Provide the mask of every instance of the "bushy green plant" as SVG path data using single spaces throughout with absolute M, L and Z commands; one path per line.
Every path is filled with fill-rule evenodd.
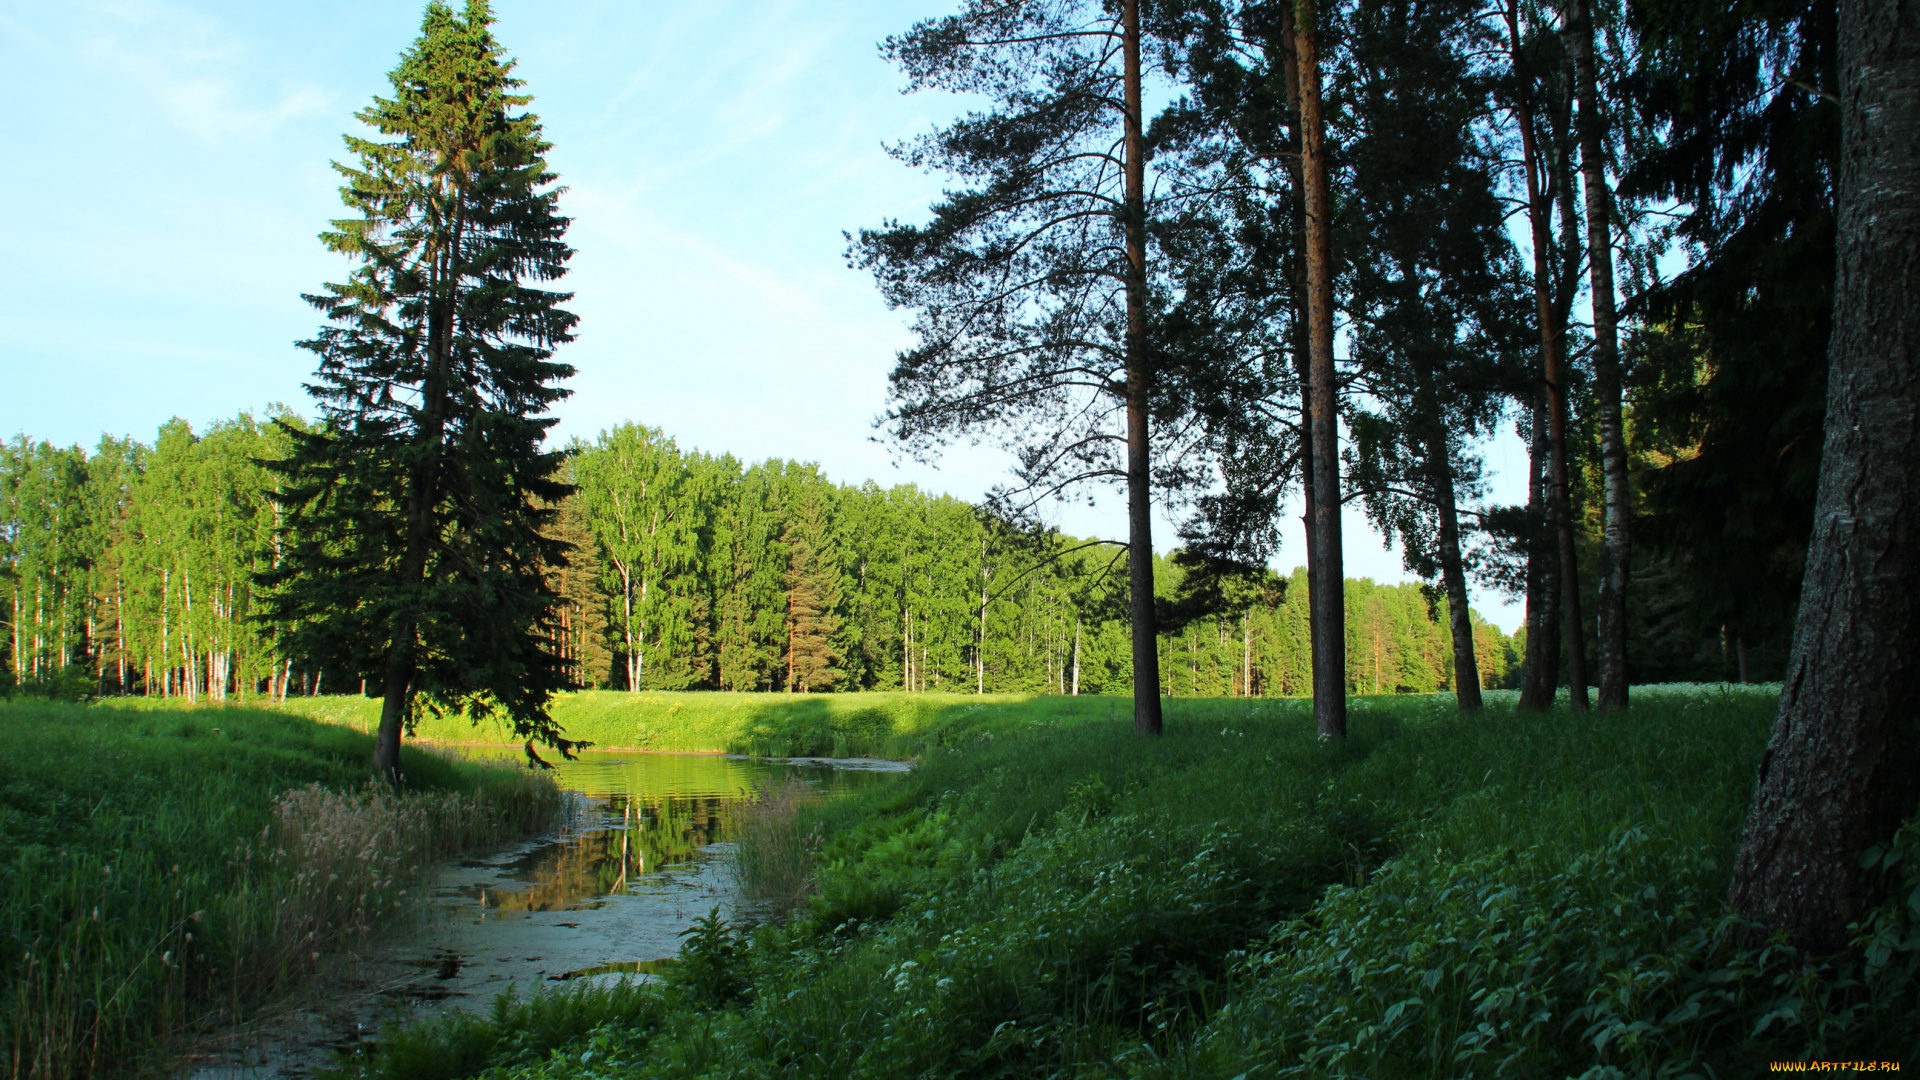
M 724 1009 L 743 1003 L 751 990 L 745 968 L 746 939 L 739 929 L 727 921 L 716 907 L 680 934 L 683 943 L 676 961 L 665 970 L 663 982 L 675 1000 L 703 1008 Z
M 407 1080 L 448 1080 L 500 1073 L 515 1066 L 537 1066 L 568 1047 L 571 1062 L 579 1065 L 581 1052 L 589 1055 L 585 1063 L 606 1067 L 620 1058 L 604 1052 L 612 1042 L 624 1047 L 641 1045 L 663 1020 L 668 1008 L 654 988 L 624 979 L 608 984 L 583 983 L 521 997 L 511 992 L 497 996 L 485 1016 L 452 1011 L 415 1024 L 388 1024 L 371 1053 L 337 1057 L 333 1067 L 319 1072 L 323 1080 L 369 1077 L 403 1077 Z
M 86 702 L 97 696 L 98 684 L 96 676 L 83 665 L 70 664 L 63 667 L 50 669 L 22 680 L 5 688 L 9 694 L 58 702 Z

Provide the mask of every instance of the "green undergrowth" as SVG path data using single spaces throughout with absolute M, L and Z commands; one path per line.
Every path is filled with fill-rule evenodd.
M 568 738 L 611 749 L 751 754 L 755 755 L 910 758 L 986 733 L 1000 734 L 1093 721 L 1129 722 L 1130 697 L 880 692 L 841 694 L 581 691 L 556 695 L 550 714 Z M 290 699 L 282 708 L 366 732 L 378 723 L 380 702 L 355 695 Z M 505 722 L 448 715 L 421 717 L 415 735 L 431 741 L 518 743 Z M 1176 700 L 1173 709 L 1195 715 L 1238 715 L 1239 701 Z
M 1625 714 L 1518 716 L 1500 699 L 1481 716 L 1458 716 L 1445 698 L 1356 700 L 1345 744 L 1318 743 L 1304 702 L 1172 703 L 1164 737 L 1144 741 L 1113 720 L 981 732 L 933 750 L 901 782 L 821 805 L 794 827 L 820 830 L 813 897 L 785 922 L 746 929 L 700 926 L 659 983 L 604 990 L 571 1031 L 550 1022 L 516 1043 L 517 1012 L 391 1030 L 377 1055 L 347 1064 L 347 1075 L 416 1080 L 624 1077 L 1216 1077 L 1736 1077 L 1764 1073 L 1770 1060 L 1900 1060 L 1917 1054 L 1913 962 L 1920 957 L 1920 844 L 1879 855 L 1900 886 L 1873 926 L 1869 958 L 1820 963 L 1778 945 L 1751 948 L 1720 902 L 1776 696 L 1763 690 L 1642 691 Z M 541 1000 L 549 1018 L 568 1006 L 564 990 Z
M 370 739 L 362 733 L 280 712 L 237 707 L 145 708 L 133 703 L 91 706 L 0 700 L 6 752 L 0 755 L 0 1049 L 8 1076 L 56 1078 L 158 1070 L 175 1039 L 247 1012 L 316 971 L 329 949 L 348 945 L 397 910 L 410 866 L 455 846 L 493 842 L 551 819 L 560 799 L 552 784 L 513 770 L 481 767 L 410 749 L 402 753 L 405 792 L 369 788 Z

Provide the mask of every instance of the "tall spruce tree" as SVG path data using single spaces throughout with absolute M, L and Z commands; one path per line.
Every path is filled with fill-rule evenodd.
M 305 347 L 321 358 L 312 392 L 323 422 L 311 433 L 288 427 L 294 450 L 274 467 L 284 475 L 284 560 L 261 580 L 274 590 L 269 618 L 288 627 L 282 648 L 319 670 L 365 679 L 385 697 L 373 760 L 376 773 L 396 779 L 400 740 L 418 705 L 480 717 L 502 711 L 519 733 L 570 750 L 546 709 L 551 694 L 566 684 L 566 664 L 552 647 L 558 599 L 546 570 L 565 558 L 563 543 L 544 535 L 567 488 L 555 475 L 563 454 L 544 449 L 549 407 L 568 393 L 554 384 L 573 370 L 550 359 L 577 321 L 559 306 L 570 296 L 528 284 L 559 279 L 571 255 L 538 121 L 492 28 L 486 0 L 469 0 L 459 15 L 437 0 L 425 12 L 419 36 L 390 75 L 393 93 L 356 114 L 378 137 L 347 137 L 355 164 L 336 164 L 350 216 L 321 235 L 326 247 L 358 263 L 348 280 L 307 297 L 330 321 Z
M 1632 306 L 1642 322 L 1633 414 L 1637 448 L 1661 466 L 1645 472 L 1642 531 L 1650 556 L 1673 567 L 1689 631 L 1699 640 L 1715 640 L 1724 627 L 1736 642 L 1761 644 L 1776 666 L 1792 628 L 1812 526 L 1826 406 L 1829 340 L 1834 317 L 1835 205 L 1841 146 L 1834 0 L 1801 0 L 1783 4 L 1750 0 L 1723 8 L 1669 0 L 1639 0 L 1630 10 L 1640 51 L 1634 82 L 1639 118 L 1652 134 L 1620 183 L 1625 197 L 1674 201 L 1688 210 L 1673 228 L 1698 254 L 1689 268 L 1639 295 Z

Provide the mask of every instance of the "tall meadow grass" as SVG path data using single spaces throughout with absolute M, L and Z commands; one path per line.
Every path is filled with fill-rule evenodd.
M 813 889 L 813 861 L 823 839 L 818 823 L 803 820 L 803 810 L 821 800 L 819 794 L 801 778 L 790 776 L 760 785 L 749 799 L 736 809 L 733 836 L 737 854 L 732 866 L 743 894 L 761 906 L 770 917 L 783 919 L 805 903 Z
M 14 702 L 0 705 L 10 753 L 0 758 L 0 1047 L 9 1076 L 51 1080 L 161 1069 L 174 1037 L 246 1013 L 307 977 L 327 958 L 359 948 L 406 906 L 405 891 L 417 871 L 450 852 L 522 834 L 554 816 L 562 799 L 550 781 L 514 770 L 485 769 L 411 750 L 403 756 L 404 790 L 367 786 L 370 740 L 345 728 L 243 707 L 157 710 Z

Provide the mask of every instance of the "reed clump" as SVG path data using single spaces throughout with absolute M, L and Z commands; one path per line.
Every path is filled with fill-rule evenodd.
M 330 957 L 362 952 L 376 933 L 407 908 L 408 888 L 422 871 L 448 856 L 541 829 L 558 811 L 560 794 L 548 778 L 520 771 L 476 791 L 398 791 L 375 781 L 358 790 L 336 791 L 316 783 L 282 793 L 273 804 L 273 823 L 261 834 L 259 847 L 245 849 L 243 859 L 261 858 L 274 902 L 252 906 L 265 922 L 242 930 L 250 945 L 234 953 L 233 985 L 272 990 Z
M 784 918 L 805 904 L 814 887 L 814 861 L 823 839 L 818 825 L 809 828 L 803 811 L 821 800 L 817 790 L 799 777 L 790 776 L 762 784 L 736 811 L 734 838 L 736 845 L 735 873 L 743 892 L 773 918 Z
M 563 797 L 548 779 L 518 770 L 492 769 L 408 751 L 402 791 L 365 783 L 369 743 L 363 735 L 289 716 L 234 708 L 149 712 L 39 703 L 6 703 L 0 710 L 18 749 L 0 762 L 0 1071 L 14 1077 L 52 1080 L 157 1070 L 176 1036 L 248 1013 L 308 977 L 327 959 L 356 951 L 407 908 L 407 889 L 420 870 L 455 851 L 496 843 L 542 827 L 563 808 Z

